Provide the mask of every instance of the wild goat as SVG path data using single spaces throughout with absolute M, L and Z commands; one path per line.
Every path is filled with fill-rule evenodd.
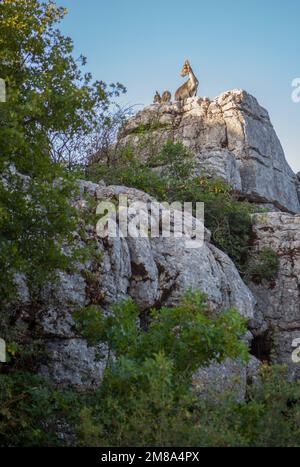
M 169 103 L 171 100 L 171 93 L 169 91 L 165 91 L 161 96 L 157 90 L 153 100 L 154 104 L 161 103 Z
M 182 70 L 181 75 L 183 77 L 189 75 L 189 80 L 185 83 L 176 91 L 175 96 L 176 101 L 181 101 L 189 97 L 194 97 L 198 94 L 197 93 L 199 82 L 194 73 L 192 69 L 188 60 L 186 60 Z
M 158 92 L 157 90 L 156 93 L 154 97 L 153 102 L 154 104 L 159 103 L 161 103 L 162 98 L 161 97 L 159 93 Z
M 162 95 L 161 101 L 163 102 L 161 103 L 169 103 L 171 100 L 171 93 L 169 91 L 165 91 Z

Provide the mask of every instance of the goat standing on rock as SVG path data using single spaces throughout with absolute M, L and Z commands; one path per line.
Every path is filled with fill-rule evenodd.
M 156 93 L 154 97 L 153 103 L 156 104 L 163 104 L 170 103 L 171 101 L 171 94 L 169 91 L 165 91 L 162 95 L 161 97 L 157 90 Z
M 199 82 L 194 73 L 190 65 L 189 60 L 186 60 L 183 67 L 181 74 L 182 77 L 189 76 L 188 81 L 183 84 L 175 93 L 175 101 L 182 101 L 190 97 L 196 97 L 198 89 Z M 165 91 L 161 96 L 157 90 L 153 100 L 154 104 L 166 104 L 171 102 L 171 94 L 169 91 Z
M 170 103 L 171 101 L 171 97 L 172 97 L 170 92 L 169 91 L 165 91 L 162 95 L 161 101 L 163 102 L 161 103 Z
M 158 91 L 156 91 L 156 93 L 154 97 L 153 102 L 155 104 L 160 104 L 162 99 Z
M 176 101 L 181 101 L 190 97 L 194 97 L 198 94 L 197 93 L 199 82 L 194 73 L 190 65 L 190 61 L 186 60 L 182 70 L 181 75 L 183 77 L 189 75 L 189 80 L 185 83 L 176 91 L 175 96 Z

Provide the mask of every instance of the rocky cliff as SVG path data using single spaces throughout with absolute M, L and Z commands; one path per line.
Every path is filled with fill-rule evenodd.
M 276 212 L 257 215 L 254 226 L 255 246 L 259 252 L 266 247 L 271 247 L 277 254 L 279 258 L 279 268 L 278 277 L 270 283 L 264 280 L 262 284 L 251 284 L 250 287 L 257 300 L 258 308 L 262 313 L 265 323 L 260 328 L 257 339 L 260 344 L 261 357 L 265 356 L 274 362 L 288 365 L 291 379 L 300 378 L 300 364 L 292 361 L 293 341 L 300 338 L 300 216 Z
M 199 98 L 187 99 L 184 104 L 174 103 L 167 105 L 156 104 L 146 108 L 130 119 L 120 134 L 120 144 L 143 147 L 143 157 L 147 158 L 151 155 L 152 145 L 144 143 L 155 141 L 155 150 L 168 140 L 181 141 L 189 148 L 194 155 L 199 172 L 203 172 L 213 177 L 221 177 L 227 182 L 244 198 L 266 208 L 269 213 L 256 216 L 254 227 L 254 247 L 258 252 L 269 246 L 279 255 L 279 270 L 277 279 L 270 283 L 266 281 L 259 285 L 251 283 L 250 287 L 256 301 L 255 318 L 252 323 L 255 340 L 253 344 L 254 353 L 262 360 L 270 360 L 276 363 L 284 363 L 288 365 L 291 378 L 300 377 L 300 365 L 292 362 L 293 341 L 300 337 L 300 308 L 299 281 L 300 273 L 299 254 L 300 229 L 299 180 L 288 165 L 280 142 L 272 125 L 267 111 L 260 106 L 255 98 L 242 90 L 233 90 L 222 94 L 214 100 Z
M 206 98 L 191 98 L 186 100 L 183 105 L 179 103 L 165 104 L 155 104 L 144 109 L 128 121 L 120 136 L 120 144 L 124 145 L 129 144 L 144 146 L 143 152 L 145 157 L 149 156 L 153 144 L 157 147 L 169 139 L 176 141 L 182 141 L 192 152 L 195 156 L 199 170 L 214 176 L 220 176 L 227 181 L 246 198 L 259 204 L 268 205 L 273 209 L 277 209 L 294 213 L 300 212 L 298 193 L 298 180 L 286 161 L 282 147 L 271 122 L 267 111 L 260 106 L 255 98 L 242 90 L 233 90 L 222 94 L 212 101 Z M 149 142 L 145 144 L 145 136 Z
M 154 105 L 147 108 L 128 121 L 121 134 L 119 144 L 143 145 L 143 157 L 148 157 L 152 146 L 145 144 L 144 138 L 149 138 L 159 146 L 169 139 L 180 140 L 191 149 L 197 161 L 197 170 L 205 172 L 212 176 L 220 176 L 230 183 L 241 196 L 269 208 L 270 212 L 256 216 L 254 228 L 254 246 L 259 251 L 270 245 L 278 254 L 280 261 L 278 277 L 271 283 L 245 285 L 232 261 L 210 242 L 210 233 L 206 230 L 204 246 L 198 249 L 187 249 L 184 239 L 164 238 L 102 238 L 95 236 L 95 226 L 86 226 L 86 238 L 96 239 L 98 258 L 79 265 L 79 272 L 67 274 L 57 271 L 58 281 L 45 285 L 31 322 L 31 304 L 25 277 L 17 276 L 18 291 L 17 303 L 12 305 L 22 310 L 15 325 L 35 332 L 43 342 L 48 353 L 47 360 L 40 366 L 40 372 L 61 386 L 89 388 L 100 384 L 105 366 L 106 350 L 104 346 L 91 347 L 77 331 L 73 317 L 75 311 L 90 304 L 100 305 L 105 312 L 109 312 L 111 305 L 127 297 L 132 297 L 146 315 L 150 307 L 175 304 L 189 288 L 206 292 L 211 311 L 218 313 L 232 306 L 249 320 L 248 340 L 256 357 L 288 364 L 292 378 L 300 376 L 300 367 L 291 361 L 293 339 L 300 337 L 300 216 L 296 213 L 300 212 L 297 178 L 286 162 L 283 151 L 266 111 L 260 107 L 255 98 L 242 91 L 224 93 L 214 101 L 198 98 L 188 99 L 182 107 L 178 104 Z M 239 397 L 243 397 L 248 379 L 254 375 L 259 363 L 254 356 L 249 365 L 231 361 L 199 371 L 195 378 L 195 387 L 203 387 L 211 381 L 220 388 L 227 387 L 239 376 L 241 383 L 238 390 Z M 148 202 L 152 199 L 144 192 L 121 186 L 107 186 L 80 180 L 80 196 L 75 201 L 79 209 L 86 209 L 85 197 L 87 193 L 96 200 L 114 201 L 121 193 L 127 195 L 129 200 Z M 75 234 L 75 239 L 81 241 L 79 234 Z
M 97 238 L 97 247 L 100 259 L 80 265 L 80 270 L 74 274 L 58 273 L 58 282 L 47 284 L 40 297 L 39 308 L 35 314 L 34 327 L 45 344 L 48 355 L 46 364 L 42 365 L 40 372 L 59 384 L 86 388 L 98 385 L 101 381 L 105 365 L 106 350 L 102 346 L 92 347 L 77 333 L 72 313 L 85 306 L 97 303 L 108 312 L 111 305 L 130 296 L 146 314 L 150 307 L 176 304 L 187 289 L 200 290 L 207 294 L 210 307 L 213 312 L 219 312 L 233 306 L 244 316 L 250 320 L 254 320 L 255 310 L 255 300 L 252 293 L 242 280 L 234 264 L 226 255 L 211 244 L 209 232 L 206 232 L 206 239 L 202 248 L 192 249 L 186 246 L 185 239 L 165 238 Z M 81 181 L 81 196 L 75 201 L 80 208 L 85 205 L 84 197 L 87 192 L 98 200 L 113 200 L 121 194 L 127 195 L 129 200 L 149 201 L 151 197 L 140 191 L 124 187 L 113 186 L 109 187 Z M 22 277 L 18 277 L 19 298 L 18 307 L 23 307 L 24 313 L 20 315 L 17 325 L 22 327 L 28 318 L 25 310 L 31 305 L 26 283 Z M 247 366 L 228 361 L 224 363 L 226 378 L 232 373 L 240 375 L 246 381 Z M 89 236 L 96 238 L 92 225 L 87 230 L 87 242 Z M 253 338 L 249 332 L 248 341 Z

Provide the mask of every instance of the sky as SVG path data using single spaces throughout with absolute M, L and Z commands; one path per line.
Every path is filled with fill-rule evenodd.
M 74 40 L 75 56 L 82 54 L 88 58 L 87 70 L 93 73 L 94 78 L 110 83 L 119 81 L 129 90 L 119 103 L 144 106 L 151 103 L 156 90 L 163 91 L 167 89 L 173 93 L 183 82 L 180 73 L 184 61 L 188 58 L 200 82 L 198 95 L 213 98 L 225 91 L 237 88 L 244 89 L 255 96 L 261 105 L 267 109 L 285 151 L 287 160 L 295 172 L 300 171 L 300 104 L 292 101 L 292 81 L 300 76 L 300 0 L 93 0 L 58 0 L 58 3 L 68 8 L 69 13 L 61 25 L 61 30 Z

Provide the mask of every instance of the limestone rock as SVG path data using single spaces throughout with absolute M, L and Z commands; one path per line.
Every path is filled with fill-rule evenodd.
M 226 149 L 204 150 L 197 154 L 197 165 L 196 174 L 198 175 L 204 174 L 209 176 L 213 178 L 216 177 L 221 178 L 231 185 L 233 189 L 238 191 L 242 191 L 242 182 L 239 168 L 236 160 L 232 152 L 231 152 Z
M 206 169 L 208 174 L 222 177 L 250 200 L 260 204 L 270 204 L 274 208 L 295 213 L 300 212 L 300 208 L 298 196 L 299 186 L 299 181 L 287 163 L 281 144 L 272 125 L 267 111 L 260 106 L 255 98 L 242 90 L 233 90 L 222 94 L 212 101 L 206 98 L 191 98 L 186 100 L 183 105 L 176 103 L 164 105 L 153 105 L 144 109 L 128 121 L 120 134 L 120 145 L 131 144 L 135 146 L 145 142 L 141 157 L 147 157 L 169 139 L 176 141 L 182 141 L 194 154 L 200 171 Z M 148 131 L 140 132 L 141 128 Z
M 300 281 L 300 216 L 276 212 L 256 215 L 256 220 L 254 228 L 254 232 L 256 239 L 256 248 L 260 250 L 266 247 L 271 247 L 279 256 L 279 268 L 278 277 L 270 283 L 264 280 L 261 285 L 251 284 L 250 287 L 255 296 L 266 324 L 261 331 L 266 335 L 269 333 L 271 356 L 274 362 L 287 364 L 289 368 L 289 374 L 291 378 L 300 377 L 300 364 L 292 362 L 293 343 L 294 339 L 300 338 L 300 303 L 299 299 Z
M 200 290 L 206 293 L 210 308 L 217 313 L 230 307 L 236 307 L 241 314 L 251 320 L 255 319 L 255 299 L 240 277 L 232 261 L 223 253 L 211 244 L 209 232 L 205 230 L 203 246 L 196 248 L 190 248 L 186 238 L 152 238 L 148 236 L 141 238 L 126 237 L 106 238 L 95 237 L 95 230 L 88 226 L 86 236 L 96 239 L 101 256 L 80 265 L 77 272 L 69 273 L 58 271 L 56 281 L 49 283 L 43 288 L 34 318 L 34 330 L 45 343 L 47 354 L 47 364 L 41 367 L 42 374 L 61 386 L 73 386 L 81 388 L 91 388 L 101 383 L 105 362 L 105 350 L 102 345 L 95 347 L 91 346 L 78 334 L 72 314 L 79 309 L 91 304 L 98 304 L 105 311 L 109 311 L 113 304 L 131 296 L 145 314 L 150 308 L 176 304 L 188 289 Z M 153 201 L 145 192 L 125 187 L 90 184 L 85 182 L 81 184 L 81 197 L 76 200 L 79 209 L 86 209 L 82 198 L 87 191 L 99 200 L 115 201 L 119 195 L 126 195 L 129 200 L 144 203 L 144 216 L 148 216 L 148 202 Z M 28 306 L 28 298 L 24 291 L 24 305 Z M 133 208 L 128 215 L 130 219 L 134 217 L 135 213 Z
M 251 384 L 254 382 L 258 375 L 261 364 L 256 358 L 252 356 L 248 364 L 245 363 L 238 360 L 227 359 L 222 363 L 214 363 L 206 368 L 200 368 L 195 374 L 193 378 L 193 387 L 196 393 L 201 397 L 211 397 L 213 400 L 216 393 L 218 396 L 218 401 L 221 393 L 225 398 L 229 394 L 234 396 L 236 400 L 240 402 L 245 400 L 247 384 Z
M 40 370 L 41 374 L 60 386 L 82 389 L 88 389 L 99 386 L 102 380 L 106 364 L 107 352 L 104 346 L 90 347 L 84 339 L 77 338 L 65 340 L 53 340 L 46 343 L 46 350 L 49 354 L 49 358 L 46 365 L 43 365 Z
M 128 287 L 128 292 L 141 308 L 146 310 L 156 305 L 175 305 L 188 289 L 201 290 L 207 294 L 209 303 L 213 310 L 225 309 L 231 307 L 236 307 L 240 313 L 250 319 L 254 317 L 255 301 L 251 293 L 241 279 L 237 270 L 232 261 L 222 252 L 206 241 L 201 248 L 188 248 L 185 238 L 146 238 L 111 239 L 105 244 L 110 258 L 114 258 L 117 265 L 112 268 L 106 267 L 102 285 L 106 289 L 106 284 L 110 284 L 104 294 L 108 297 L 113 297 L 111 284 L 114 284 L 115 290 L 125 292 L 124 285 Z M 98 199 L 113 199 L 120 194 L 128 194 L 128 198 L 143 201 L 149 201 L 149 196 L 140 191 L 123 187 L 106 187 L 97 189 Z

